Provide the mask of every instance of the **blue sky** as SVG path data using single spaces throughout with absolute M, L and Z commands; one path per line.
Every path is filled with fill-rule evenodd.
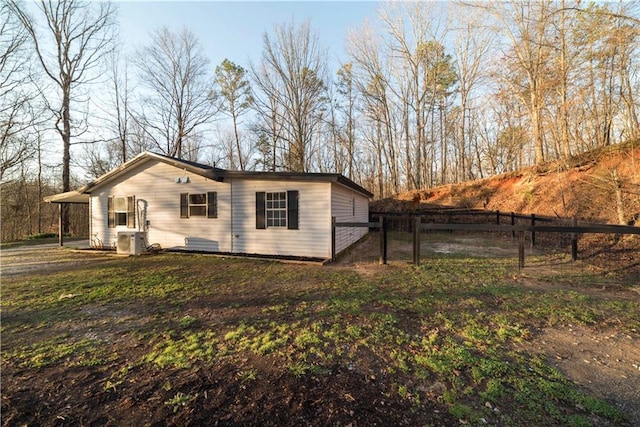
M 379 3 L 371 1 L 289 1 L 125 1 L 117 2 L 120 18 L 120 33 L 129 53 L 133 52 L 136 48 L 149 42 L 149 33 L 164 24 L 174 31 L 185 26 L 197 35 L 206 55 L 214 68 L 226 58 L 246 68 L 249 66 L 249 59 L 255 63 L 259 62 L 262 49 L 263 33 L 272 31 L 274 25 L 295 21 L 299 24 L 309 17 L 313 29 L 318 32 L 321 45 L 327 49 L 332 66 L 345 59 L 344 48 L 348 31 L 361 25 L 365 19 L 374 20 Z

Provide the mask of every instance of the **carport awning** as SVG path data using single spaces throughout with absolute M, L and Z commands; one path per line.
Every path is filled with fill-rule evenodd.
M 61 193 L 50 196 L 44 198 L 44 201 L 50 203 L 70 203 L 89 204 L 89 194 L 85 194 L 74 190 L 72 191 Z

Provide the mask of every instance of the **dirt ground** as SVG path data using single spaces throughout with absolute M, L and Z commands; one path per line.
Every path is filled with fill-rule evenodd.
M 585 153 L 568 161 L 562 160 L 548 163 L 541 167 L 534 166 L 507 173 L 478 180 L 443 185 L 425 190 L 413 190 L 373 201 L 370 206 L 372 212 L 414 212 L 447 207 L 480 209 L 567 218 L 577 217 L 582 221 L 618 224 L 618 208 L 623 208 L 625 222 L 634 223 L 640 219 L 640 198 L 633 188 L 640 184 L 639 166 L 640 150 L 636 141 L 626 145 L 617 145 L 604 148 L 597 152 Z M 611 184 L 601 185 L 609 182 L 612 170 L 616 170 L 626 187 L 623 191 L 623 199 L 619 206 Z
M 531 350 L 547 354 L 551 363 L 568 377 L 593 395 L 612 403 L 622 412 L 628 416 L 633 425 L 640 425 L 640 347 L 637 340 L 628 335 L 614 331 L 598 330 L 568 324 L 564 329 L 546 329 L 528 346 Z
M 60 250 L 58 243 L 33 246 L 24 246 L 8 249 L 1 250 L 0 255 L 1 277 L 9 277 L 41 272 L 46 271 L 52 272 L 71 269 L 74 267 L 107 260 L 103 252 L 91 251 L 82 251 Z M 65 249 L 84 248 L 88 248 L 88 241 L 77 241 L 65 244 Z
M 300 424 L 335 424 L 335 419 L 347 419 L 354 414 L 366 414 L 368 425 L 384 425 L 390 420 L 403 420 L 402 414 L 410 410 L 410 406 L 397 401 L 388 402 L 382 397 L 371 400 L 371 396 L 381 395 L 379 383 L 384 379 L 364 376 L 357 372 L 339 368 L 316 384 L 303 383 L 294 378 L 280 378 L 277 367 L 262 366 L 261 371 L 267 373 L 261 384 L 266 384 L 268 392 L 256 389 L 255 382 L 227 381 L 242 373 L 242 366 L 220 365 L 214 371 L 196 372 L 175 379 L 174 389 L 186 387 L 199 394 L 216 393 L 210 400 L 210 408 L 194 407 L 188 418 L 191 422 L 207 422 L 196 417 L 199 410 L 215 417 L 214 408 L 228 408 L 227 412 L 219 414 L 217 425 L 239 425 L 229 414 L 233 412 L 245 422 L 267 425 L 293 425 L 291 420 L 298 420 Z M 549 362 L 590 393 L 611 403 L 627 416 L 633 425 L 640 425 L 640 343 L 638 338 L 611 330 L 602 330 L 567 324 L 563 327 L 546 329 L 526 344 L 528 350 L 548 355 Z M 73 421 L 83 425 L 117 425 L 110 413 L 130 413 L 129 424 L 162 425 L 165 414 L 153 413 L 149 403 L 162 398 L 163 391 L 151 388 L 151 382 L 141 380 L 113 393 L 102 388 L 106 379 L 101 369 L 90 367 L 76 367 L 61 373 L 47 372 L 48 368 L 34 376 L 34 371 L 4 370 L 2 377 L 2 389 L 12 391 L 10 399 L 3 393 L 3 405 L 12 404 L 28 407 L 28 402 L 41 402 L 32 408 L 33 412 L 54 410 L 58 417 L 46 421 L 45 425 L 70 425 L 66 417 L 77 401 L 87 401 L 83 397 L 97 396 L 104 411 L 92 418 Z M 109 258 L 89 251 L 76 252 L 53 250 L 50 246 L 2 250 L 2 277 L 35 273 L 60 271 L 103 261 Z M 144 323 L 153 313 L 138 312 L 134 305 L 128 313 L 110 313 L 95 307 L 95 325 L 81 325 L 89 335 L 104 325 L 114 325 L 103 339 L 116 341 L 123 352 L 130 352 L 133 361 L 138 352 L 138 343 L 120 338 L 118 329 Z M 339 267 L 354 268 L 363 273 L 386 267 L 377 264 L 377 239 L 367 239 L 357 248 L 341 258 Z M 433 244 L 423 249 L 440 253 L 473 252 L 477 255 L 486 254 L 489 246 L 501 254 L 511 256 L 511 250 L 497 243 L 484 242 L 485 246 L 475 238 L 466 237 L 446 243 Z M 589 289 L 589 296 L 597 298 L 618 298 L 640 300 L 639 292 L 622 291 L 617 295 L 609 289 Z M 558 285 L 535 277 L 531 269 L 522 285 L 543 289 L 559 289 Z M 432 417 L 424 422 L 447 425 L 459 423 L 440 408 L 433 408 Z M 342 396 L 334 402 L 322 401 L 322 408 L 335 407 L 338 412 L 351 408 L 343 417 L 321 412 L 322 390 L 333 390 L 330 396 Z M 137 378 L 153 378 L 157 373 L 154 368 L 132 367 L 146 372 L 137 372 Z M 270 406 L 273 418 L 267 421 L 261 418 L 260 406 Z M 411 254 L 411 243 L 399 245 L 396 249 Z M 5 414 L 2 425 L 15 425 Z M 244 396 L 245 401 L 231 400 L 227 396 Z M 356 420 L 350 426 L 365 425 L 363 420 Z M 81 389 L 84 396 L 73 395 Z M 245 388 L 244 393 L 238 393 L 238 388 Z M 236 316 L 248 313 L 231 313 Z M 567 285 L 568 290 L 576 289 Z

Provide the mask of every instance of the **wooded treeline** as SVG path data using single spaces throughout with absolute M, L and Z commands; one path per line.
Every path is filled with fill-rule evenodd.
M 0 177 L 2 184 L 2 238 L 45 231 L 42 208 L 29 225 L 6 220 L 27 205 L 18 201 L 27 194 L 39 201 L 50 192 L 67 191 L 147 150 L 231 169 L 339 172 L 370 189 L 380 198 L 400 191 L 480 178 L 582 153 L 588 150 L 640 137 L 639 3 L 633 2 L 591 4 L 575 1 L 418 2 L 382 4 L 376 17 L 349 32 L 340 65 L 333 62 L 338 46 L 325 47 L 311 20 L 278 24 L 263 35 L 261 57 L 241 66 L 231 58 L 213 66 L 202 50 L 199 40 L 188 28 L 158 28 L 144 44 L 127 54 L 117 36 L 117 9 L 112 3 L 85 3 L 75 0 L 44 0 L 35 5 L 9 0 L 0 4 Z M 69 231 L 70 221 L 65 211 L 64 229 Z

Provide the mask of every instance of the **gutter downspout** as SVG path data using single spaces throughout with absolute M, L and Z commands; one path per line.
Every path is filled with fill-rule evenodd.
M 90 194 L 89 196 L 88 210 L 89 216 L 88 220 L 89 222 L 89 247 L 93 247 L 93 218 L 92 199 Z

